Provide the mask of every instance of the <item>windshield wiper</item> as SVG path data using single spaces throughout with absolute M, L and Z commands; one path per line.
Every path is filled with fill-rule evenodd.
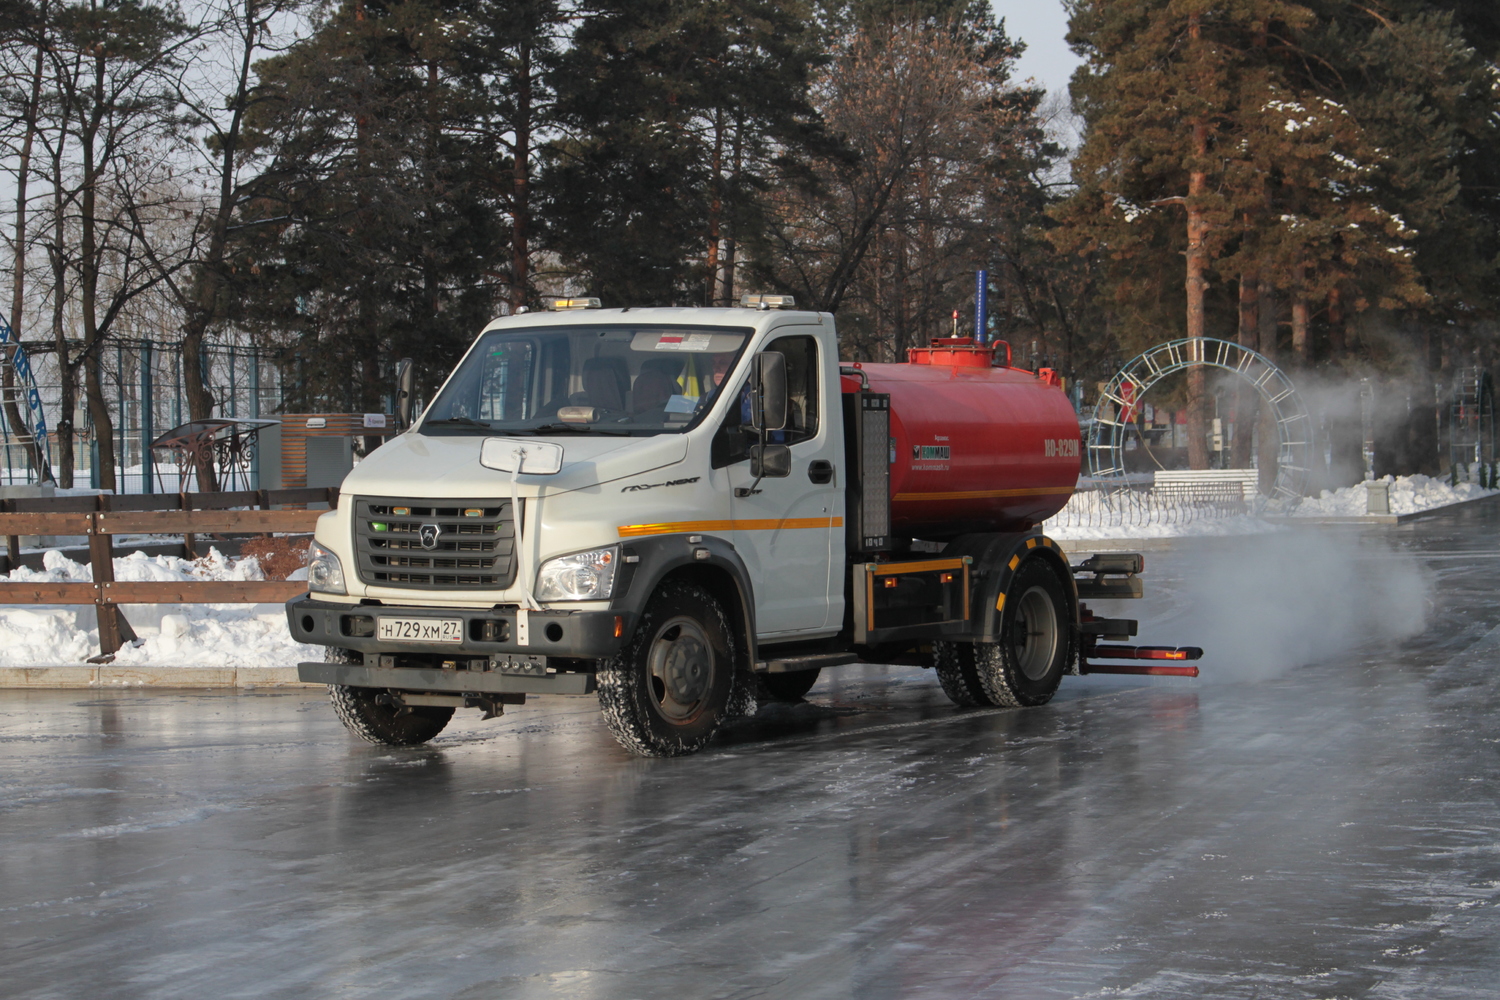
M 551 423 L 527 429 L 537 434 L 561 432 L 588 433 L 595 433 L 618 436 L 630 436 L 632 431 L 624 429 L 610 429 L 602 428 L 597 425 L 583 424 Z
M 450 426 L 473 427 L 491 431 L 495 429 L 491 423 L 467 417 L 453 417 L 448 418 L 428 420 L 423 422 L 422 426 L 424 430 L 429 427 L 442 426 Z

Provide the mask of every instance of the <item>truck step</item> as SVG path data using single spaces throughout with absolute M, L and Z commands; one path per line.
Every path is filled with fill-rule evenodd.
M 772 674 L 789 673 L 844 665 L 861 661 L 856 653 L 838 653 L 818 654 L 780 658 L 774 658 L 757 662 L 755 668 L 756 672 Z

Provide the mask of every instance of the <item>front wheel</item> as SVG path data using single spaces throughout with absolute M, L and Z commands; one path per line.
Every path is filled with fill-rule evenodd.
M 372 688 L 330 685 L 330 699 L 340 720 L 351 733 L 370 743 L 389 746 L 413 746 L 427 742 L 442 732 L 454 714 L 454 708 L 427 706 L 409 708 L 403 711 L 379 700 L 380 690 Z M 325 652 L 325 661 L 343 663 L 362 662 L 357 653 L 328 646 Z
M 735 672 L 734 633 L 722 608 L 709 594 L 687 582 L 670 581 L 662 585 L 648 603 L 636 631 L 624 647 L 597 670 L 596 680 L 601 708 L 608 728 L 622 747 L 641 756 L 664 757 L 692 754 L 707 744 L 728 712 Z

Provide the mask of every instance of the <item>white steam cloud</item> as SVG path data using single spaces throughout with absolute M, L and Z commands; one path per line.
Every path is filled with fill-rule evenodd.
M 1432 604 L 1433 579 L 1414 556 L 1381 539 L 1325 530 L 1290 530 L 1252 537 L 1231 538 L 1179 554 L 1147 557 L 1145 601 L 1112 603 L 1099 614 L 1141 618 L 1140 635 L 1134 642 L 1144 645 L 1195 645 L 1204 648 L 1202 682 L 1263 680 L 1293 668 L 1344 657 L 1366 646 L 1403 641 L 1424 631 Z

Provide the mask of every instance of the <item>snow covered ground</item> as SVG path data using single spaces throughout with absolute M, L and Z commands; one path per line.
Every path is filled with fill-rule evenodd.
M 1447 479 L 1415 475 L 1398 477 L 1388 476 L 1379 481 L 1389 484 L 1389 513 L 1398 515 L 1415 513 L 1495 494 L 1500 490 L 1482 488 L 1477 482 L 1461 480 L 1455 487 Z M 1369 491 L 1364 483 L 1334 491 L 1323 491 L 1319 497 L 1305 497 L 1297 507 L 1286 512 L 1288 516 L 1303 517 L 1360 516 L 1367 514 Z
M 1245 535 L 1278 530 L 1278 526 L 1264 517 L 1287 518 L 1363 517 L 1369 513 L 1369 491 L 1366 483 L 1305 498 L 1297 505 L 1270 504 L 1261 514 L 1225 514 L 1205 505 L 1192 505 L 1139 492 L 1109 495 L 1098 491 L 1077 492 L 1062 511 L 1044 524 L 1043 531 L 1057 540 L 1083 540 Z M 1500 493 L 1465 479 L 1452 486 L 1448 479 L 1414 475 L 1381 479 L 1388 485 L 1389 514 L 1402 515 L 1417 513 Z
M 114 663 L 125 666 L 292 667 L 300 660 L 321 658 L 321 649 L 292 641 L 281 605 L 136 605 L 124 609 L 141 642 L 120 650 Z M 1283 530 L 1279 525 L 1250 514 L 1226 516 L 1206 508 L 1149 498 L 1141 492 L 1112 498 L 1092 491 L 1076 493 L 1062 513 L 1042 526 L 1045 533 L 1061 541 L 1248 535 Z M 93 607 L 0 606 L 0 667 L 79 664 L 99 651 Z M 259 580 L 264 578 L 256 558 L 230 559 L 212 549 L 208 555 L 195 561 L 133 552 L 115 559 L 115 578 L 120 581 Z M 1391 514 L 1413 513 L 1498 493 L 1467 481 L 1452 487 L 1447 480 L 1413 476 L 1388 479 Z M 1304 499 L 1296 508 L 1273 513 L 1295 517 L 1359 516 L 1367 513 L 1367 488 L 1363 484 Z M 43 570 L 16 569 L 9 581 L 83 582 L 91 579 L 90 567 L 55 550 L 45 553 Z
M 321 650 L 292 641 L 281 604 L 218 604 L 214 605 L 126 605 L 123 611 L 142 641 L 119 650 L 114 662 L 122 666 L 259 667 L 292 667 L 301 659 L 321 659 Z M 98 653 L 97 631 L 93 607 L 0 607 L 0 667 L 77 664 Z M 134 552 L 114 559 L 115 580 L 123 582 L 206 580 L 249 581 L 265 579 L 256 558 L 228 559 L 215 549 L 196 561 Z M 86 582 L 92 579 L 91 567 L 53 550 L 45 554 L 43 571 L 19 568 L 5 579 L 14 582 Z

